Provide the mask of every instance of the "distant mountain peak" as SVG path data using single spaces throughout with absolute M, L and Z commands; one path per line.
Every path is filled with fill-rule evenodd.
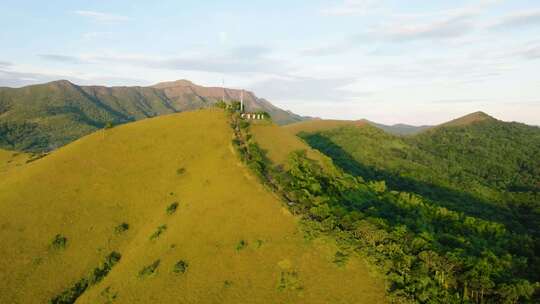
M 441 126 L 462 126 L 467 125 L 478 122 L 488 120 L 496 120 L 495 118 L 481 111 L 477 111 L 458 118 L 442 124 Z
M 170 88 L 177 87 L 181 87 L 194 86 L 196 85 L 192 82 L 188 80 L 184 79 L 180 79 L 180 80 L 165 82 L 161 82 L 154 85 L 152 87 L 160 89 Z
M 60 86 L 74 86 L 74 84 L 68 80 L 62 79 L 60 80 L 58 80 L 47 83 L 48 84 Z
M 403 136 L 410 135 L 414 135 L 419 133 L 432 127 L 427 125 L 417 126 L 401 123 L 390 125 L 383 124 L 364 119 L 360 120 L 363 121 L 372 126 L 382 130 L 387 133 L 395 135 L 399 135 Z

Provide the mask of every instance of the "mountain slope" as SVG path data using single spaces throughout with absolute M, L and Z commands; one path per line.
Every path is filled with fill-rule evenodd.
M 160 115 L 208 107 L 222 99 L 223 89 L 198 86 L 186 80 L 158 84 L 151 87 L 124 87 L 80 86 L 62 80 L 45 84 L 29 86 L 21 88 L 0 88 L 0 146 L 7 149 L 31 151 L 35 152 L 52 150 L 103 127 L 108 123 L 119 124 Z M 272 115 L 274 121 L 279 124 L 284 124 L 302 120 L 302 117 L 280 109 L 263 99 L 256 97 L 252 92 L 245 92 L 244 97 L 247 111 L 265 111 Z M 240 99 L 240 90 L 225 89 L 225 101 Z
M 296 219 L 282 206 L 280 201 L 263 187 L 238 160 L 231 145 L 232 132 L 223 111 L 209 109 L 154 118 L 94 133 L 57 150 L 43 158 L 6 172 L 6 178 L 0 179 L 0 236 L 2 240 L 0 266 L 0 303 L 44 303 L 71 287 L 76 291 L 82 278 L 92 277 L 90 285 L 78 299 L 76 303 L 266 303 L 279 302 L 302 303 L 384 303 L 384 288 L 378 280 L 371 278 L 362 260 L 351 258 L 344 268 L 333 263 L 336 247 L 330 240 L 322 239 L 307 242 L 297 226 Z
M 296 135 L 301 132 L 314 132 L 328 130 L 336 128 L 343 126 L 362 126 L 366 125 L 366 122 L 362 120 L 357 121 L 343 120 L 312 119 L 314 120 L 309 120 L 295 123 L 284 126 L 284 129 L 291 133 Z
M 0 177 L 10 171 L 17 168 L 25 165 L 31 158 L 30 154 L 20 152 L 4 150 L 0 149 Z
M 529 191 L 535 193 L 540 192 L 540 128 L 517 123 L 502 122 L 488 116 L 475 113 L 436 127 L 411 137 L 403 138 L 389 134 L 373 127 L 356 128 L 346 127 L 301 135 L 306 141 L 329 156 L 356 175 L 361 175 L 369 179 L 386 179 L 392 186 L 399 186 L 403 190 L 413 191 L 436 197 L 435 185 L 469 193 L 487 200 L 514 200 L 503 197 Z M 472 204 L 469 209 L 475 209 Z
M 387 208 L 378 205 L 361 211 L 375 214 L 373 221 L 380 221 L 393 232 L 405 227 L 426 241 L 431 251 L 451 257 L 453 283 L 461 287 L 462 298 L 480 302 L 477 292 L 471 292 L 472 286 L 494 303 L 504 302 L 503 298 L 522 303 L 537 303 L 540 277 L 540 148 L 540 128 L 517 123 L 499 121 L 482 113 L 475 113 L 409 137 L 394 136 L 372 126 L 359 128 L 347 126 L 321 131 L 300 133 L 301 137 L 312 147 L 332 158 L 335 164 L 347 172 L 391 192 L 408 192 L 400 205 Z M 513 292 L 507 290 L 509 284 L 522 285 Z M 428 206 L 436 212 L 415 209 L 419 206 Z M 416 244 L 406 245 L 401 250 L 415 250 Z M 422 275 L 413 274 L 411 281 L 423 280 Z M 530 298 L 536 289 L 537 297 Z M 521 295 L 516 290 L 527 291 Z M 444 263 L 438 271 L 444 271 Z
M 416 126 L 405 124 L 401 124 L 387 125 L 374 122 L 366 120 L 368 123 L 388 133 L 396 135 L 414 135 L 431 128 L 433 126 L 424 125 L 420 126 Z
M 332 129 L 343 126 L 358 126 L 356 127 L 364 126 L 368 124 L 384 131 L 390 134 L 397 135 L 415 135 L 432 127 L 430 126 L 415 126 L 404 124 L 387 125 L 374 122 L 364 119 L 354 121 L 352 120 L 339 120 L 317 119 L 312 119 L 289 124 L 284 128 L 293 134 L 297 134 L 301 132 L 314 132 Z
M 438 126 L 440 127 L 465 126 L 476 123 L 486 121 L 495 121 L 496 119 L 481 111 L 477 111 L 458 118 L 442 124 Z

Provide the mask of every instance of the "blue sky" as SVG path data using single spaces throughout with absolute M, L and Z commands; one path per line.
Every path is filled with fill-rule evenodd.
M 228 87 L 247 88 L 277 105 L 301 114 L 330 118 L 353 119 L 366 118 L 385 123 L 435 124 L 479 109 L 501 119 L 540 125 L 540 1 L 500 0 L 470 1 L 398 0 L 220 1 L 117 1 L 112 0 L 74 1 L 20 1 L 3 0 L 0 4 L 0 86 L 20 86 L 60 79 L 68 79 L 78 84 L 129 85 L 149 85 L 162 81 L 188 79 L 202 85 L 221 86 L 223 77 Z

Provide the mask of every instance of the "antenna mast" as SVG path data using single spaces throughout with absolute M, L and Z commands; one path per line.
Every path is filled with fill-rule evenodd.
M 224 78 L 222 79 L 223 89 L 222 102 L 225 103 L 225 82 Z

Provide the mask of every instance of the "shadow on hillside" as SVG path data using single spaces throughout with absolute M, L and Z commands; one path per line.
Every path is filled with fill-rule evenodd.
M 356 176 L 361 176 L 367 181 L 373 181 L 384 180 L 390 189 L 415 193 L 420 195 L 432 202 L 440 206 L 472 216 L 486 220 L 505 223 L 509 229 L 518 232 L 526 231 L 524 227 L 517 221 L 513 217 L 510 210 L 493 204 L 467 193 L 402 176 L 398 174 L 365 165 L 357 161 L 348 153 L 329 139 L 319 134 L 302 134 L 302 138 L 312 147 L 323 153 L 332 159 L 335 164 L 347 173 Z

